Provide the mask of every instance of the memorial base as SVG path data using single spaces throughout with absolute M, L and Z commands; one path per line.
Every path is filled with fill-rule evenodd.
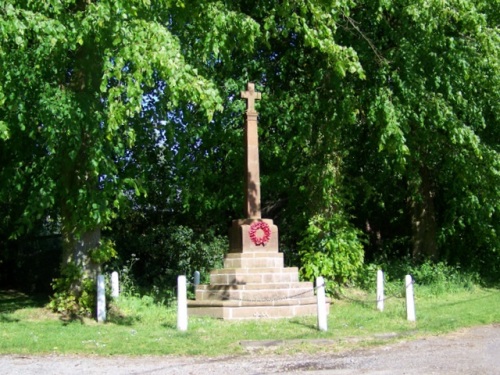
M 269 219 L 248 219 L 234 221 L 230 233 L 230 249 L 224 260 L 224 268 L 211 271 L 209 285 L 199 285 L 195 290 L 196 299 L 188 302 L 188 315 L 209 316 L 227 320 L 270 318 L 285 318 L 308 315 L 315 315 L 317 311 L 317 303 L 312 282 L 299 282 L 298 269 L 295 267 L 284 267 L 284 261 L 283 254 L 278 252 L 278 230 Z M 268 242 L 257 246 L 251 239 L 249 235 L 252 223 L 261 221 L 268 224 L 271 234 Z M 327 299 L 327 312 L 331 301 Z

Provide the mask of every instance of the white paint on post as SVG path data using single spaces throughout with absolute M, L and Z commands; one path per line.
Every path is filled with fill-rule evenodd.
M 405 280 L 406 290 L 406 294 L 407 316 L 407 320 L 410 321 L 414 321 L 416 320 L 415 311 L 414 296 L 413 289 L 413 281 L 411 276 L 410 275 L 406 275 Z
M 104 275 L 98 275 L 97 280 L 97 321 L 100 322 L 104 322 L 106 319 L 106 308 L 105 285 L 105 280 Z
M 118 298 L 119 296 L 119 279 L 118 272 L 114 271 L 111 275 L 111 283 L 112 289 L 111 296 L 114 298 Z
M 382 270 L 378 270 L 377 273 L 377 308 L 380 312 L 384 310 L 384 275 Z
M 200 283 L 200 273 L 199 271 L 195 271 L 194 274 L 194 283 L 195 289 Z
M 327 331 L 327 321 L 326 306 L 325 287 L 324 280 L 321 276 L 316 279 L 317 308 L 318 318 L 318 330 L 323 331 Z
M 181 331 L 186 331 L 188 327 L 187 304 L 187 289 L 186 276 L 182 275 L 178 276 L 177 285 L 177 306 L 178 304 L 177 313 L 177 329 Z

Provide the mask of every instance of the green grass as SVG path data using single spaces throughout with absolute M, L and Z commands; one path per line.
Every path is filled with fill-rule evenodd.
M 282 345 L 277 351 L 300 351 L 323 350 L 333 351 L 380 343 L 377 334 L 396 333 L 401 340 L 430 334 L 440 334 L 463 327 L 500 322 L 500 291 L 496 289 L 475 288 L 471 290 L 456 290 L 450 293 L 435 296 L 424 288 L 415 286 L 417 322 L 408 322 L 406 318 L 405 301 L 401 298 L 391 298 L 385 301 L 385 312 L 376 311 L 375 303 L 360 303 L 345 299 L 333 301 L 328 320 L 328 332 L 319 332 L 316 328 L 316 317 L 304 317 L 278 320 L 224 321 L 208 318 L 190 317 L 188 332 L 176 331 L 176 308 L 155 304 L 152 298 L 122 297 L 113 308 L 107 323 L 99 324 L 89 319 L 65 321 L 43 307 L 43 301 L 15 292 L 0 292 L 0 353 L 35 354 L 50 353 L 112 355 L 199 355 L 211 356 L 246 353 L 240 342 L 248 340 L 283 340 L 291 345 Z M 375 296 L 356 291 L 356 300 L 373 301 Z M 326 345 L 318 346 L 313 339 L 328 340 Z

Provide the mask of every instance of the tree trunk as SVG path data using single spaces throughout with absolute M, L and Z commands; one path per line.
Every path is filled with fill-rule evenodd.
M 90 277 L 95 278 L 99 269 L 99 265 L 92 262 L 90 258 L 90 251 L 99 246 L 101 235 L 100 228 L 94 228 L 96 229 L 86 231 L 81 236 L 76 237 L 71 234 L 67 235 L 63 235 L 64 239 L 64 254 L 62 262 L 63 267 L 69 264 L 74 264 L 82 270 L 84 277 Z
M 71 291 L 75 296 L 79 296 L 82 290 L 84 280 L 90 278 L 96 280 L 100 269 L 100 265 L 93 262 L 90 257 L 90 252 L 100 245 L 101 232 L 99 227 L 89 229 L 78 235 L 68 216 L 65 217 L 63 209 L 62 221 L 63 253 L 61 263 L 61 271 L 73 266 L 78 270 L 79 276 L 73 280 L 71 287 Z
M 410 199 L 412 234 L 412 239 L 413 249 L 412 254 L 414 259 L 437 259 L 438 254 L 437 241 L 437 232 L 434 201 L 435 194 L 432 187 L 432 183 L 429 174 L 429 170 L 425 167 L 420 168 L 420 180 L 413 189 L 413 193 Z

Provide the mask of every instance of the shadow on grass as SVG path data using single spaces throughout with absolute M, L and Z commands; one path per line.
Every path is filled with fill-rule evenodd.
M 20 309 L 29 308 L 37 308 L 45 306 L 48 302 L 48 298 L 46 296 L 42 296 L 38 295 L 30 296 L 20 292 L 12 290 L 0 290 L 0 314 L 10 313 Z
M 48 301 L 47 297 L 37 296 L 29 296 L 23 293 L 13 290 L 0 290 L 0 323 L 14 323 L 19 322 L 19 319 L 9 316 L 13 313 L 18 310 L 28 308 L 36 308 L 43 307 Z
M 111 315 L 113 316 L 109 316 L 107 322 L 110 323 L 122 326 L 131 326 L 138 322 L 140 322 L 141 318 L 134 316 L 115 316 Z
M 0 323 L 14 323 L 19 322 L 19 319 L 13 318 L 9 316 L 9 314 L 0 313 Z
M 490 298 L 495 294 L 500 294 L 500 291 L 495 291 L 497 292 L 492 292 L 486 295 L 472 298 L 465 299 L 460 301 L 455 301 L 440 303 L 440 306 L 442 307 L 459 306 L 457 305 L 467 304 L 473 301 L 479 301 Z
M 140 316 L 134 315 L 127 315 L 122 312 L 115 304 L 111 304 L 108 307 L 107 322 L 110 323 L 122 326 L 131 326 L 135 323 L 139 323 L 141 319 Z
M 122 326 L 131 326 L 135 323 L 140 322 L 141 318 L 137 316 L 127 316 L 118 311 L 113 308 L 109 308 L 107 314 L 106 319 L 106 323 L 116 324 Z M 86 324 L 86 320 L 91 317 L 86 317 L 76 314 L 61 314 L 60 318 L 59 318 L 63 325 L 68 325 L 74 323 Z M 92 316 L 91 319 L 96 321 L 96 316 Z
M 491 279 L 483 280 L 483 285 L 485 288 L 494 289 L 500 289 L 500 281 L 497 276 L 495 279 Z
M 0 290 L 0 323 L 15 323 L 21 321 L 18 319 L 11 316 L 15 311 L 30 308 L 43 308 L 48 304 L 49 300 L 48 296 L 33 295 L 33 296 L 14 290 Z M 123 314 L 117 309 L 111 306 L 108 311 L 107 322 L 124 326 L 130 326 L 141 320 L 139 316 L 127 316 Z M 59 314 L 59 319 L 63 325 L 67 325 L 75 323 L 85 324 L 85 317 L 78 314 L 69 313 L 67 314 Z
M 176 324 L 170 323 L 163 323 L 160 325 L 164 328 L 173 329 L 173 330 L 177 330 L 177 328 Z
M 83 317 L 79 315 L 74 313 L 64 314 L 61 313 L 59 319 L 63 324 L 65 326 L 72 324 L 77 322 L 83 325 L 84 323 L 85 325 L 84 319 Z
M 304 327 L 309 328 L 307 329 L 317 330 L 317 325 L 312 323 L 299 320 L 290 320 L 290 324 L 298 325 Z

